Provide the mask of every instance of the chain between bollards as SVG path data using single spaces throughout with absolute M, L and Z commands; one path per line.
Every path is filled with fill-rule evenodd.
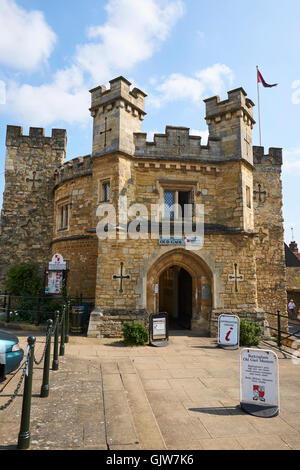
M 51 338 L 52 332 L 53 320 L 49 319 L 47 323 L 46 347 L 44 364 L 43 375 L 43 381 L 42 383 L 40 397 L 44 398 L 49 396 L 49 370 L 50 366 L 51 344 Z
M 30 415 L 31 407 L 32 385 L 33 368 L 34 354 L 34 349 L 36 338 L 34 337 L 28 337 L 27 355 L 26 364 L 25 379 L 23 396 L 22 413 L 21 421 L 20 430 L 18 438 L 18 442 L 17 449 L 22 450 L 27 450 L 30 445 Z

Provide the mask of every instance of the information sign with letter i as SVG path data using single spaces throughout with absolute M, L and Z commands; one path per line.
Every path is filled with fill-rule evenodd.
M 231 349 L 231 350 L 239 348 L 240 324 L 239 316 L 231 315 L 221 314 L 218 319 L 218 345 L 225 349 Z
M 279 371 L 278 358 L 275 352 L 269 350 L 249 349 L 243 349 L 240 354 L 240 405 L 243 410 L 248 413 L 255 416 L 269 418 L 279 415 Z

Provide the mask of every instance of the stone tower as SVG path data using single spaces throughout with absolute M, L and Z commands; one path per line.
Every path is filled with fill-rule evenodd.
M 223 156 L 233 159 L 238 159 L 243 158 L 253 165 L 252 138 L 252 131 L 255 121 L 253 118 L 253 111 L 254 103 L 248 98 L 246 93 L 242 87 L 228 92 L 228 99 L 223 101 L 217 96 L 204 100 L 206 104 L 206 119 L 209 130 L 209 137 L 212 142 L 215 139 L 221 142 L 220 150 Z
M 256 252 L 257 279 L 258 301 L 259 305 L 267 312 L 273 312 L 279 310 L 286 313 L 286 273 L 284 243 L 284 235 L 282 205 L 282 182 L 281 178 L 282 164 L 282 148 L 270 148 L 268 154 L 265 154 L 263 147 L 253 147 L 255 172 L 254 170 L 254 193 L 253 193 L 255 212 Z
M 4 290 L 5 275 L 9 266 L 13 264 L 32 263 L 38 264 L 41 274 L 46 266 L 51 254 L 50 245 L 52 239 L 53 225 L 53 194 L 54 172 L 57 167 L 61 165 L 65 158 L 67 138 L 65 130 L 53 129 L 51 137 L 46 137 L 43 128 L 30 128 L 29 136 L 23 135 L 22 127 L 12 126 L 7 126 L 6 142 L 5 181 L 5 190 L 3 196 L 3 203 L 1 215 L 0 236 L 0 290 Z
M 228 99 L 223 101 L 217 96 L 204 100 L 206 104 L 206 120 L 209 130 L 209 146 L 211 149 L 211 154 L 210 158 L 214 160 L 218 159 L 228 163 L 228 175 L 223 178 L 222 192 L 227 196 L 223 198 L 222 209 L 218 216 L 219 220 L 227 225 L 231 225 L 233 220 L 238 221 L 234 223 L 242 230 L 250 231 L 254 231 L 254 209 L 252 201 L 253 189 L 253 160 L 252 131 L 255 121 L 253 118 L 253 111 L 254 103 L 248 98 L 246 93 L 242 87 L 228 92 Z M 237 161 L 242 162 L 236 175 L 230 174 L 231 170 L 230 167 Z M 235 195 L 230 200 L 230 196 L 233 187 L 238 188 L 239 195 L 234 201 Z M 229 208 L 224 211 L 224 204 Z
M 144 100 L 147 95 L 137 88 L 130 90 L 131 83 L 122 76 L 110 81 L 110 89 L 106 90 L 106 86 L 100 86 L 94 89 L 90 90 L 91 96 L 91 114 L 94 119 L 93 132 L 93 156 L 119 151 L 131 154 L 134 152 L 134 145 L 133 134 L 136 132 L 141 132 L 142 124 L 145 115 L 144 106 Z

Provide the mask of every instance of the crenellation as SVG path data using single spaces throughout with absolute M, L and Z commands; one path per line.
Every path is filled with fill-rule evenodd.
M 223 120 L 230 121 L 236 117 L 240 118 L 244 118 L 248 125 L 252 128 L 255 123 L 253 116 L 253 111 L 254 103 L 250 99 L 246 98 L 247 95 L 243 88 L 238 88 L 228 92 L 228 99 L 221 101 L 219 96 L 215 96 L 204 101 L 206 105 L 206 120 L 208 125 L 222 122 Z
M 32 137 L 44 137 L 45 135 L 45 130 L 44 128 L 40 128 L 30 127 L 29 130 L 29 136 Z
M 35 148 L 40 149 L 46 146 L 50 146 L 53 150 L 57 150 L 61 151 L 60 158 L 64 159 L 65 157 L 67 142 L 67 135 L 66 130 L 62 129 L 52 129 L 52 136 L 45 136 L 45 128 L 38 128 L 30 127 L 29 131 L 29 135 L 23 135 L 23 128 L 19 126 L 12 126 L 8 125 L 6 135 L 6 146 L 10 148 L 15 147 L 17 148 L 23 145 L 26 145 L 30 148 Z
M 87 176 L 88 174 L 92 174 L 92 159 L 91 155 L 84 156 L 78 157 L 66 162 L 55 170 L 55 185 L 60 184 L 68 180 L 78 178 L 83 176 Z
M 265 154 L 265 150 L 264 147 L 258 146 L 253 146 L 253 150 L 254 164 L 257 165 L 262 165 L 267 166 L 269 163 L 269 167 L 271 165 L 281 166 L 283 162 L 282 149 L 283 148 L 275 148 L 273 147 L 269 148 L 269 150 L 267 154 Z

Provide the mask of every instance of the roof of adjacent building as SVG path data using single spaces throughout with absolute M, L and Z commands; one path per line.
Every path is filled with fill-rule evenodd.
M 285 252 L 286 266 L 289 267 L 300 267 L 300 261 L 286 243 L 285 246 Z

